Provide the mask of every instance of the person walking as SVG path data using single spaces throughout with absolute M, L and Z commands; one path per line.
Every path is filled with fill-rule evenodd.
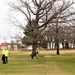
M 8 55 L 10 54 L 8 50 L 9 49 L 3 49 L 2 52 L 2 58 L 3 64 L 9 63 L 8 62 Z
M 5 63 L 8 63 L 8 56 L 10 53 L 8 49 L 5 49 Z
M 31 56 L 32 60 L 35 55 L 37 60 L 39 55 L 39 51 L 38 47 L 35 51 L 35 53 L 31 54 Z
M 39 53 L 39 49 L 37 47 L 36 52 L 36 59 L 38 59 Z

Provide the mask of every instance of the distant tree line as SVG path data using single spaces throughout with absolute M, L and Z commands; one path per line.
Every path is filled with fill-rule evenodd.
M 62 49 L 69 49 L 73 48 L 74 50 L 75 46 L 75 26 L 72 26 L 66 25 L 64 26 L 60 26 L 58 30 L 58 34 L 59 44 L 63 45 L 62 46 L 61 50 Z M 48 49 L 56 49 L 56 42 L 55 44 L 56 40 L 55 42 L 56 32 L 54 31 L 55 25 L 53 28 L 50 26 L 48 26 L 42 33 L 38 32 L 40 33 L 40 38 L 38 39 L 40 47 Z M 23 44 L 28 45 L 32 45 L 33 42 L 31 41 L 33 40 L 32 35 L 33 33 L 30 25 L 30 28 L 28 24 L 27 25 L 24 32 L 25 36 L 24 38 L 23 36 L 22 42 Z M 32 22 L 33 22 L 33 21 L 32 20 Z M 38 34 L 38 36 L 39 36 L 39 35 Z M 71 46 L 70 47 L 70 45 L 71 45 Z

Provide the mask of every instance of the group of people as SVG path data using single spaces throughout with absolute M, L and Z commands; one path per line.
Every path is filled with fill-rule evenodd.
M 8 62 L 8 56 L 10 53 L 8 49 L 3 49 L 2 52 L 2 59 L 1 57 L 3 64 L 9 63 Z M 37 48 L 34 54 L 31 55 L 32 60 L 35 55 L 37 60 L 38 59 L 39 53 L 39 49 Z
M 2 52 L 2 60 L 3 64 L 9 63 L 8 62 L 8 55 L 10 54 L 8 50 L 9 49 L 3 49 Z

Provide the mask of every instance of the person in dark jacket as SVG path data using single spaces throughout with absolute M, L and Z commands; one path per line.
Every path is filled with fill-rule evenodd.
M 5 49 L 3 49 L 2 52 L 2 59 L 4 65 L 5 63 Z

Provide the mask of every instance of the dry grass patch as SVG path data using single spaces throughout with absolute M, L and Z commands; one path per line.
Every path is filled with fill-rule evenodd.
M 30 55 L 31 51 L 22 51 L 24 52 L 20 51 L 16 51 L 16 52 L 11 51 L 11 54 L 9 56 L 9 63 L 4 65 L 4 63 L 3 65 L 1 60 L 0 62 L 0 75 L 75 75 L 75 56 L 74 58 L 75 54 L 75 51 L 73 50 L 68 50 L 70 51 L 66 50 L 67 51 L 62 50 L 60 51 L 60 55 L 56 55 L 56 51 L 54 50 L 50 50 L 52 51 L 40 51 L 39 59 L 34 58 L 33 61 L 30 57 Z M 49 56 L 51 57 L 46 57 L 46 58 L 43 56 Z M 1 57 L 1 53 L 0 55 Z

